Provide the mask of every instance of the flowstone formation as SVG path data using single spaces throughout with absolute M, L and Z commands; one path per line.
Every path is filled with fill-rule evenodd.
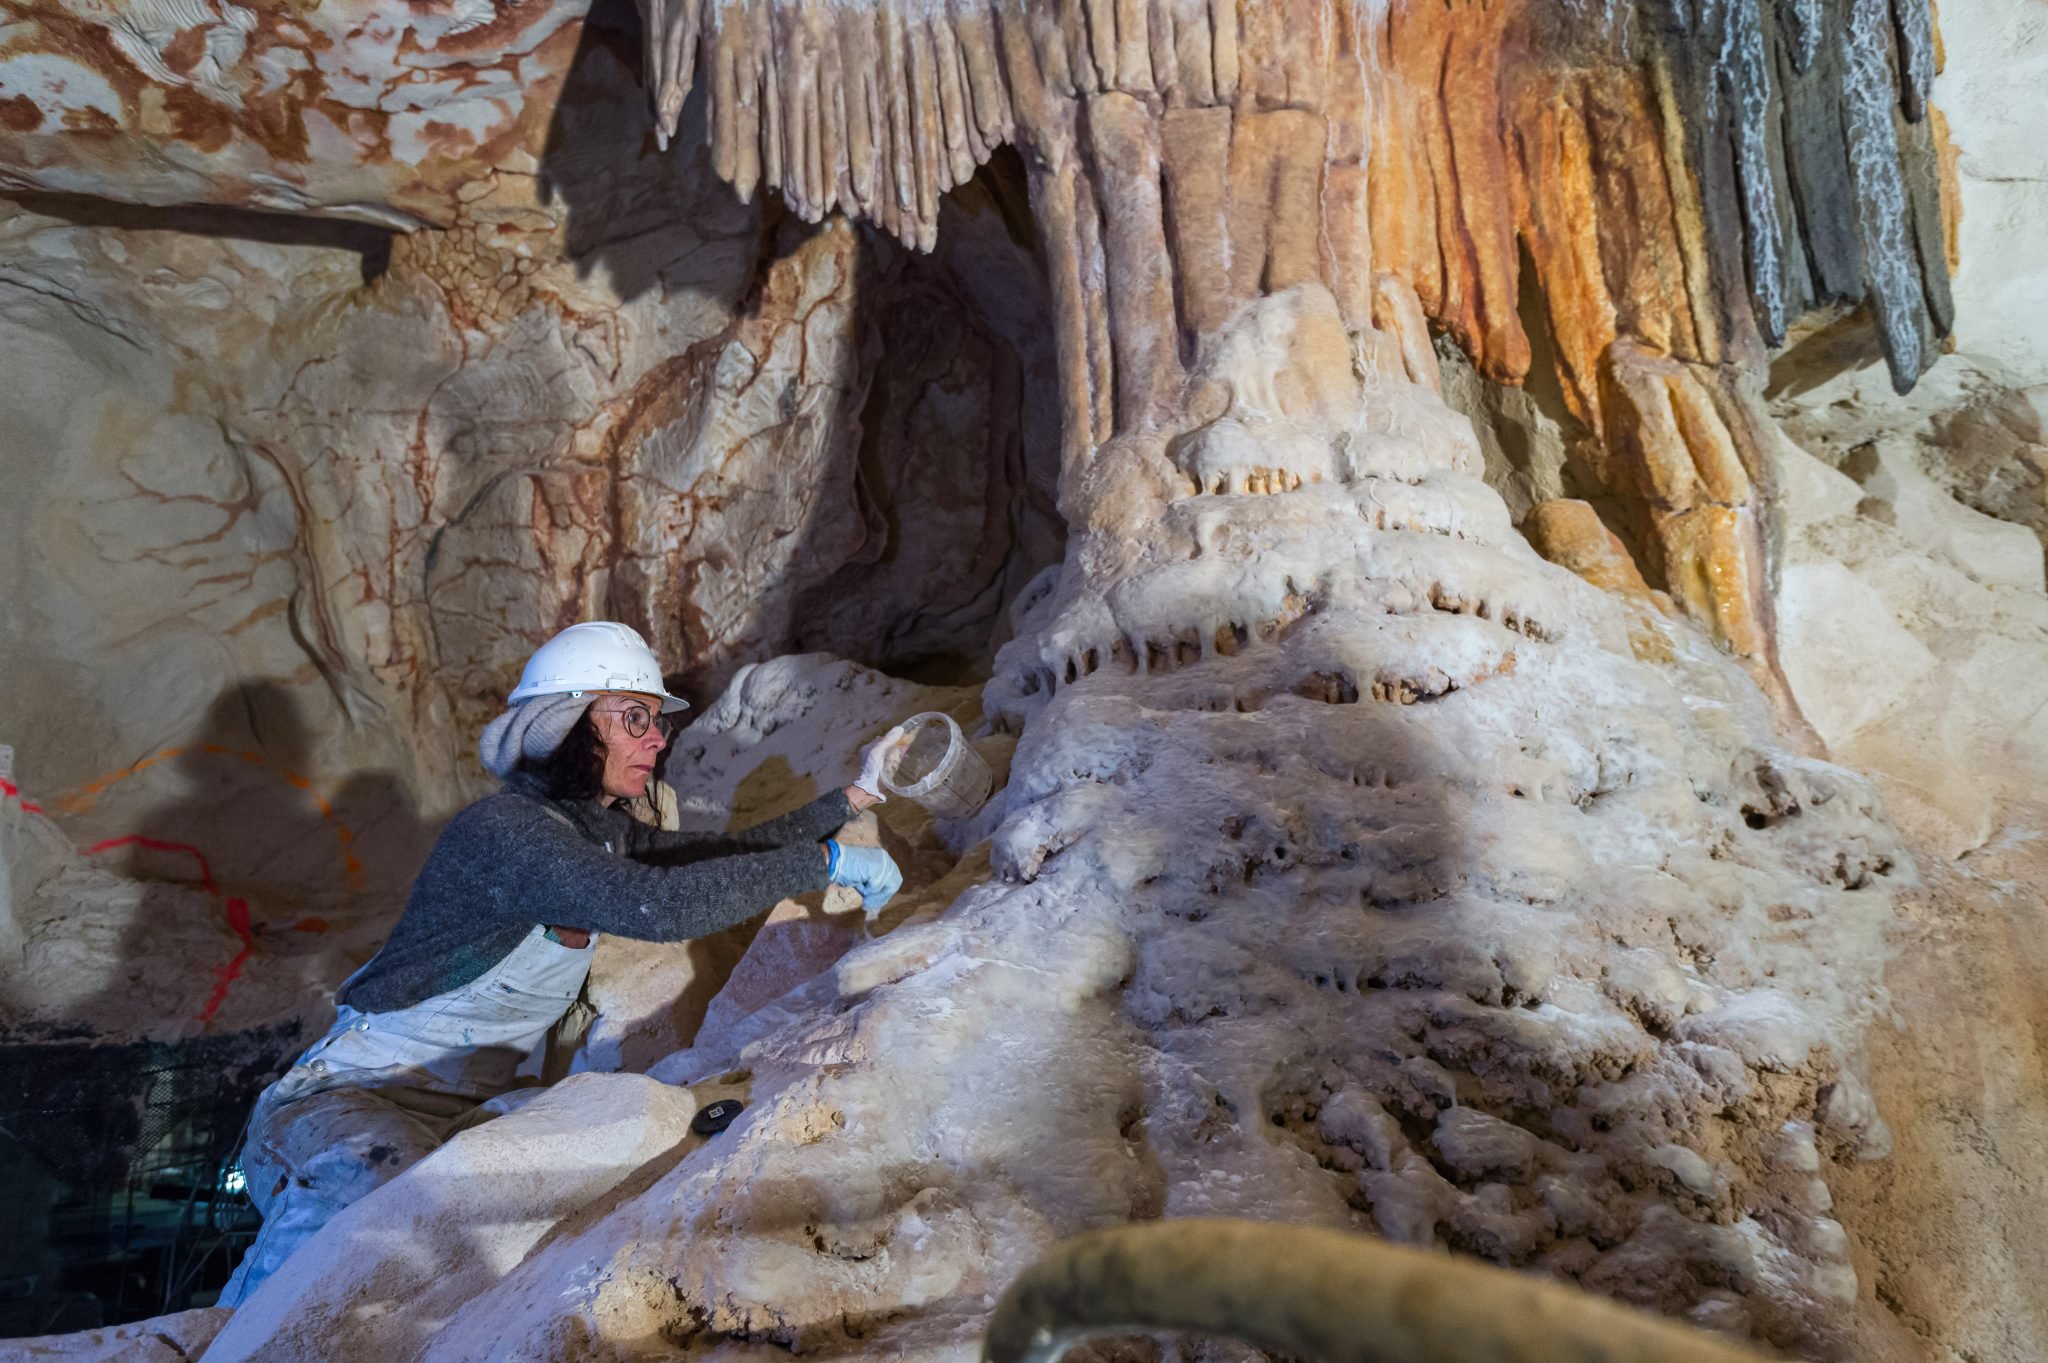
M 691 1047 L 644 1067 L 692 1090 L 679 1105 L 632 1075 L 582 1075 L 560 1097 L 606 1117 L 566 1160 L 557 1102 L 494 1123 L 360 1204 L 228 1323 L 209 1359 L 743 1357 L 765 1348 L 910 1357 L 965 1357 L 1004 1282 L 1058 1234 L 1136 1217 L 1225 1213 L 1353 1227 L 1563 1275 L 1590 1288 L 1819 1357 L 1842 1348 L 1857 1290 L 1825 1174 L 1886 1146 L 1856 1064 L 1903 855 L 1859 777 L 1785 750 L 1748 676 L 1643 591 L 1617 598 L 1536 557 L 1478 478 L 1475 440 L 1378 332 L 1348 340 L 1328 295 L 1311 285 L 1266 301 L 1222 339 L 1200 377 L 1230 394 L 1208 425 L 1107 450 L 1076 497 L 1084 511 L 1070 562 L 1026 597 L 985 699 L 999 726 L 1023 729 L 1006 789 L 979 826 L 916 830 L 908 903 L 873 943 L 814 919 L 824 954 L 757 947 Z M 733 773 L 800 765 L 834 780 L 864 729 L 922 698 L 844 667 L 793 661 L 745 676 L 671 774 L 737 808 Z M 749 1112 L 714 1142 L 683 1138 L 692 1102 L 743 1094 Z M 986 878 L 954 852 L 994 828 Z
M 1899 847 L 1863 780 L 1786 751 L 1760 694 L 1727 659 L 1663 616 L 1644 589 L 1606 594 L 1534 556 L 1478 474 L 1476 441 L 1375 332 L 1348 354 L 1331 299 L 1312 287 L 1262 302 L 1197 379 L 1230 394 L 1227 414 L 1165 440 L 1111 448 L 1082 487 L 1082 541 L 999 661 L 991 708 L 1026 730 L 994 865 L 1125 925 L 1133 954 L 1122 1010 L 1144 1041 L 1144 1142 L 1163 1168 L 1167 1214 L 1273 1209 L 1558 1272 L 1597 1289 L 1811 1354 L 1838 1348 L 1856 1291 L 1844 1233 L 1831 1219 L 1822 1158 L 1882 1155 L 1888 1143 L 1851 1060 L 1873 1011 Z

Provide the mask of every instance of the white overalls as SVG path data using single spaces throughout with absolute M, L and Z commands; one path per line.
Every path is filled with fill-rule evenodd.
M 539 924 L 504 958 L 471 983 L 400 1010 L 365 1014 L 343 1004 L 333 1028 L 258 1098 L 241 1162 L 250 1197 L 265 1217 L 261 1231 L 219 1300 L 234 1307 L 335 1214 L 412 1165 L 458 1131 L 514 1108 L 540 1089 L 511 1090 L 515 1071 L 577 1000 L 589 970 L 595 942 L 578 949 L 558 943 Z

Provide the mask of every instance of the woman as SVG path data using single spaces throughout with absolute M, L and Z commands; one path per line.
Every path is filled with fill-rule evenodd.
M 514 1071 L 577 999 L 587 975 L 596 933 L 669 943 L 721 931 L 796 895 L 837 883 L 857 889 L 870 913 L 880 908 L 902 883 L 897 867 L 880 848 L 842 846 L 828 836 L 882 797 L 878 777 L 888 735 L 868 748 L 858 782 L 734 837 L 665 832 L 633 818 L 625 805 L 646 796 L 683 701 L 666 692 L 654 654 L 635 631 L 614 622 L 586 622 L 566 629 L 531 656 L 507 711 L 484 730 L 481 756 L 504 787 L 461 812 L 442 833 L 416 880 L 403 915 L 378 953 L 339 988 L 335 1026 L 257 1100 L 241 1162 L 249 1193 L 266 1220 L 220 1301 L 235 1306 L 326 1221 L 466 1127 L 513 1108 Z

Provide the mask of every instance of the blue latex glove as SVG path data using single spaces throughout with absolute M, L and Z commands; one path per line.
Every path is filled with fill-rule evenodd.
M 829 839 L 826 843 L 828 858 L 828 878 L 830 883 L 855 889 L 861 894 L 864 911 L 871 916 L 884 907 L 902 886 L 902 873 L 887 852 L 878 847 L 844 845 Z

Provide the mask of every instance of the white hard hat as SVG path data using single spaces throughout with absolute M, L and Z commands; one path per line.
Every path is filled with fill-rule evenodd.
M 660 667 L 651 649 L 636 631 L 621 623 L 601 621 L 577 623 L 560 632 L 531 655 L 509 700 L 515 705 L 531 697 L 605 691 L 636 692 L 660 697 L 662 714 L 687 709 L 687 702 L 666 692 Z

